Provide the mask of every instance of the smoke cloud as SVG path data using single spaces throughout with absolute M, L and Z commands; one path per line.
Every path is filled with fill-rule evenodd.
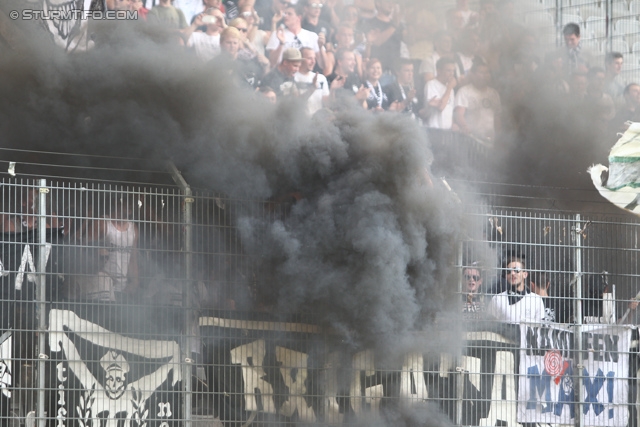
M 416 340 L 414 332 L 449 316 L 447 308 L 457 289 L 451 285 L 456 242 L 466 233 L 460 206 L 445 188 L 432 184 L 428 169 L 432 158 L 424 132 L 410 120 L 394 115 L 374 115 L 345 104 L 334 113 L 309 119 L 296 101 L 285 102 L 275 107 L 250 92 L 235 89 L 224 64 L 203 66 L 170 39 L 142 26 L 120 24 L 115 32 L 112 27 L 96 28 L 96 48 L 86 53 L 69 55 L 52 48 L 50 43 L 33 43 L 27 48 L 0 58 L 0 98 L 0 126 L 4 147 L 154 159 L 173 159 L 192 185 L 217 190 L 234 199 L 263 200 L 297 192 L 302 196 L 286 215 L 274 221 L 242 213 L 236 220 L 246 252 L 260 257 L 261 296 L 284 316 L 312 309 L 350 344 L 400 350 L 424 346 L 428 339 Z M 86 158 L 82 166 L 100 166 L 99 160 Z M 439 339 L 435 331 L 429 339 Z

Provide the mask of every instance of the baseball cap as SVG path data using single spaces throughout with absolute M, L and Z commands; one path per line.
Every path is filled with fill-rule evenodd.
M 294 61 L 302 61 L 302 58 L 301 53 L 298 49 L 294 48 L 289 48 L 284 51 L 282 58 L 283 60 Z

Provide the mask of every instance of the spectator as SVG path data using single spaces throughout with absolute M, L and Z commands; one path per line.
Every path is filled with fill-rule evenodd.
M 198 58 L 205 62 L 212 59 L 220 54 L 220 32 L 224 27 L 224 21 L 222 12 L 218 9 L 208 9 L 205 13 L 197 15 L 189 28 L 191 33 L 188 37 L 187 46 L 193 50 Z M 197 31 L 197 28 L 204 27 L 206 28 L 205 32 Z
M 323 4 L 320 17 L 323 21 L 328 22 L 335 28 L 336 26 L 340 24 L 340 19 L 336 10 L 343 7 L 342 0 L 315 0 Z
M 612 136 L 619 132 L 624 132 L 628 126 L 624 124 L 628 121 L 640 121 L 640 85 L 635 83 L 631 83 L 624 88 L 623 95 L 625 103 L 623 107 L 619 109 L 610 124 L 610 132 Z
M 606 129 L 610 120 L 615 116 L 615 107 L 612 99 L 608 94 L 604 93 L 605 75 L 604 69 L 597 67 L 592 67 L 588 73 L 588 83 L 585 101 L 592 109 L 592 117 L 597 123 L 600 129 Z
M 328 99 L 330 95 L 330 90 L 329 85 L 325 76 L 313 71 L 316 63 L 315 54 L 311 48 L 302 48 L 301 51 L 302 60 L 299 71 L 295 74 L 294 78 L 300 91 L 303 96 L 307 97 L 307 112 L 310 116 L 322 108 L 324 104 Z
M 565 63 L 567 76 L 568 75 L 574 72 L 587 72 L 593 62 L 590 53 L 582 47 L 580 41 L 581 37 L 580 32 L 580 26 L 575 23 L 568 23 L 563 29 L 563 35 L 565 43 L 564 53 L 566 59 Z
M 327 64 L 333 64 L 331 70 L 324 69 L 326 75 L 330 75 L 335 67 L 335 51 L 343 49 L 350 50 L 355 53 L 356 66 L 355 70 L 360 78 L 363 74 L 362 65 L 362 56 L 358 50 L 354 50 L 355 40 L 355 33 L 353 27 L 346 25 L 342 25 L 337 28 L 335 39 L 336 42 L 333 50 L 327 52 Z M 327 71 L 331 71 L 328 74 Z
M 147 19 L 147 15 L 149 11 L 148 9 L 144 7 L 142 0 L 131 0 L 130 5 L 130 10 L 139 12 L 138 13 L 138 18 L 141 19 L 145 20 Z
M 377 13 L 375 17 L 369 21 L 364 25 L 364 29 L 370 50 L 365 56 L 378 58 L 382 66 L 383 72 L 390 74 L 394 66 L 401 57 L 401 47 L 403 40 L 403 33 L 404 29 L 401 20 L 399 5 L 393 0 L 376 0 L 375 3 Z M 384 79 L 384 84 L 388 83 L 388 79 Z
M 422 62 L 420 69 L 420 75 L 422 75 L 425 82 L 426 82 L 436 77 L 436 65 L 439 59 L 445 57 L 450 58 L 454 58 L 453 47 L 453 40 L 451 36 L 448 32 L 442 31 L 436 34 L 434 38 L 434 50 L 430 56 Z M 458 72 L 456 70 L 456 78 L 459 76 Z
M 452 35 L 456 36 L 460 34 L 464 30 L 465 26 L 465 21 L 463 13 L 457 9 L 453 8 L 448 10 L 446 14 L 446 28 Z
M 621 73 L 624 59 L 622 54 L 618 52 L 608 52 L 605 57 L 605 75 L 604 90 L 616 103 L 622 103 L 623 92 L 627 84 L 622 77 Z
M 257 87 L 261 79 L 265 75 L 263 64 L 261 64 L 257 56 L 252 58 L 250 57 L 240 57 L 239 54 L 243 41 L 243 35 L 237 28 L 229 26 L 222 31 L 221 36 L 221 47 L 224 57 L 232 60 L 232 67 L 231 74 L 235 76 L 241 84 L 241 86 L 246 85 L 253 88 Z
M 388 109 L 390 104 L 386 93 L 382 90 L 382 86 L 380 82 L 380 78 L 382 75 L 382 64 L 377 58 L 373 58 L 368 61 L 366 68 L 366 85 L 369 90 L 368 98 L 366 99 L 367 109 L 380 112 Z
M 173 30 L 181 30 L 188 27 L 184 14 L 181 10 L 171 5 L 171 0 L 159 0 L 158 4 L 151 9 L 147 15 L 147 21 L 150 23 L 161 26 L 166 29 Z
M 269 40 L 270 34 L 263 30 L 259 29 L 258 24 L 260 22 L 260 18 L 255 11 L 252 5 L 247 4 L 239 7 L 240 15 L 247 23 L 248 32 L 247 33 L 247 38 L 259 54 L 264 55 L 266 54 L 265 47 Z
M 459 74 L 459 85 L 464 86 L 468 81 L 468 75 L 474 63 L 479 61 L 486 62 L 478 55 L 479 47 L 479 37 L 476 31 L 468 29 L 462 32 L 458 40 L 458 50 L 455 54 L 456 63 Z
M 259 26 L 261 30 L 267 31 L 275 33 L 278 23 L 282 20 L 285 7 L 289 6 L 291 4 L 286 0 L 261 0 L 256 6 L 256 12 L 263 19 Z
M 268 72 L 270 63 L 268 59 L 256 49 L 248 37 L 249 26 L 247 21 L 241 17 L 237 17 L 228 24 L 239 31 L 241 43 L 240 49 L 238 53 L 238 57 L 243 60 L 256 60 L 262 68 L 264 72 Z
M 301 27 L 303 8 L 300 6 L 287 6 L 284 10 L 284 24 L 285 28 L 280 28 L 272 33 L 266 48 L 272 66 L 281 62 L 282 58 L 282 52 L 289 48 L 300 49 L 303 47 L 308 47 L 314 50 L 320 59 L 318 42 L 319 38 L 317 34 L 304 29 Z M 322 66 L 325 63 L 320 61 Z
M 412 4 L 406 4 L 405 15 L 407 22 L 406 31 L 404 41 L 406 43 L 410 58 L 422 61 L 428 58 L 431 54 L 433 50 L 433 43 L 434 35 L 443 29 L 443 22 L 434 12 L 434 10 L 428 9 L 414 3 Z
M 352 27 L 350 28 L 355 28 L 359 25 L 360 17 L 358 8 L 354 5 L 346 5 L 342 10 L 339 17 L 339 21 L 340 25 L 346 25 Z
M 277 102 L 277 96 L 275 92 L 271 87 L 267 86 L 260 86 L 257 92 L 271 103 L 276 104 Z
M 496 90 L 489 86 L 491 77 L 488 66 L 483 63 L 477 63 L 472 67 L 470 75 L 470 83 L 459 90 L 455 97 L 454 120 L 461 131 L 487 142 L 492 143 L 500 129 L 500 123 L 501 103 L 500 98 Z
M 418 100 L 416 97 L 416 91 L 414 87 L 414 65 L 412 61 L 407 59 L 400 59 L 396 67 L 395 73 L 396 77 L 395 82 L 388 85 L 383 88 L 384 91 L 390 104 L 389 110 L 410 114 L 414 117 L 419 112 Z
M 289 95 L 296 96 L 299 94 L 294 79 L 295 74 L 299 71 L 302 60 L 301 52 L 295 48 L 287 48 L 282 55 L 282 60 L 278 66 L 265 76 L 261 83 L 263 85 L 271 87 L 274 91 L 278 98 Z
M 436 78 L 427 82 L 424 91 L 424 97 L 425 107 L 421 111 L 421 115 L 426 121 L 427 126 L 431 128 L 446 129 L 452 129 L 454 125 L 453 118 L 455 104 L 454 97 L 454 89 L 457 83 L 455 76 L 455 61 L 451 58 L 444 57 L 438 60 Z
M 546 54 L 543 65 L 535 71 L 536 84 L 541 90 L 543 94 L 551 97 L 564 96 L 568 95 L 570 90 L 569 85 L 564 78 L 564 55 L 557 51 L 553 51 Z
M 342 49 L 336 52 L 336 66 L 333 73 L 327 78 L 331 86 L 335 80 L 341 81 L 340 86 L 344 91 L 356 94 L 364 86 L 361 80 L 355 72 L 356 64 L 356 55 L 352 50 Z
M 588 78 L 586 73 L 575 72 L 570 76 L 569 85 L 569 89 L 570 101 L 575 105 L 582 105 L 585 98 L 587 94 L 588 82 Z
M 583 282 L 583 297 L 581 302 L 583 319 L 584 323 L 606 323 L 604 305 L 604 294 L 607 293 L 608 287 L 607 283 L 600 274 L 590 274 Z
M 459 11 L 462 16 L 463 20 L 463 27 L 472 27 L 477 24 L 478 14 L 470 9 L 468 0 L 456 0 L 456 5 L 455 10 Z
M 96 301 L 112 302 L 125 300 L 125 293 L 129 294 L 137 289 L 138 283 L 138 266 L 137 262 L 138 230 L 136 225 L 131 219 L 133 212 L 130 206 L 126 206 L 120 198 L 110 202 L 110 212 L 99 219 L 84 222 L 79 234 L 82 244 L 87 246 L 94 245 L 99 248 L 100 262 L 99 272 L 94 276 L 75 276 L 72 281 L 76 288 L 70 291 L 70 296 L 76 299 L 84 299 Z
M 463 313 L 465 313 L 465 318 L 477 318 L 478 314 L 484 312 L 486 307 L 486 297 L 482 289 L 483 279 L 481 270 L 479 267 L 478 263 L 474 262 L 463 270 L 463 279 L 466 284 L 463 295 Z
M 320 35 L 324 33 L 325 39 L 329 39 L 333 36 L 332 28 L 330 23 L 321 19 L 321 14 L 324 6 L 321 0 L 299 0 L 304 6 L 304 11 L 302 24 L 302 28 Z
M 488 306 L 488 311 L 492 316 L 501 321 L 512 323 L 527 322 L 542 322 L 545 312 L 545 306 L 542 298 L 538 295 L 529 291 L 526 286 L 527 273 L 524 258 L 521 256 L 510 256 L 506 262 L 506 279 L 508 286 L 507 290 L 494 296 L 491 300 Z
M 553 298 L 549 295 L 551 283 L 547 274 L 543 272 L 534 272 L 530 280 L 530 290 L 542 298 L 545 307 L 543 321 L 552 323 L 556 322 L 560 322 L 560 309 L 558 308 L 557 299 Z
M 376 15 L 376 5 L 375 0 L 354 0 L 353 2 L 354 6 L 358 9 L 358 15 L 361 20 L 366 20 L 373 19 Z

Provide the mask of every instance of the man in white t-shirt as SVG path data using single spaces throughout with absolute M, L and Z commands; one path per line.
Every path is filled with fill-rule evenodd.
M 299 50 L 305 47 L 309 47 L 318 55 L 319 50 L 318 39 L 318 34 L 309 31 L 302 28 L 303 6 L 290 6 L 284 9 L 283 16 L 283 20 L 285 28 L 280 28 L 272 33 L 270 38 L 265 48 L 267 52 L 272 67 L 274 67 L 282 61 L 282 52 L 289 48 L 294 48 Z
M 295 74 L 294 79 L 297 84 L 302 97 L 307 97 L 307 114 L 312 115 L 323 107 L 324 102 L 330 97 L 330 89 L 326 77 L 321 74 L 313 72 L 314 67 L 316 63 L 315 52 L 310 48 L 306 47 L 301 49 L 302 60 L 299 71 Z
M 223 13 L 218 9 L 209 9 L 208 12 L 197 15 L 188 30 L 192 33 L 188 36 L 187 46 L 193 50 L 198 58 L 205 62 L 210 60 L 219 55 L 221 51 L 220 46 L 220 32 L 225 26 Z M 196 31 L 201 26 L 206 26 L 206 32 Z
M 491 78 L 488 66 L 483 63 L 475 63 L 471 69 L 470 76 L 471 83 L 459 89 L 455 97 L 454 120 L 460 131 L 491 143 L 500 129 L 500 119 L 501 103 L 499 95 L 496 90 L 489 86 Z
M 424 89 L 425 108 L 421 111 L 421 115 L 425 121 L 427 126 L 431 128 L 446 129 L 453 129 L 454 89 L 457 83 L 455 76 L 456 68 L 456 64 L 454 58 L 439 58 L 436 66 L 437 70 L 436 78 L 428 81 Z
M 510 323 L 529 322 L 542 322 L 545 315 L 545 307 L 543 299 L 538 295 L 529 291 L 526 286 L 526 280 L 528 273 L 525 269 L 525 262 L 523 256 L 515 256 L 511 255 L 506 262 L 506 279 L 508 286 L 507 290 L 494 296 L 489 303 L 487 311 L 490 315 L 498 320 Z

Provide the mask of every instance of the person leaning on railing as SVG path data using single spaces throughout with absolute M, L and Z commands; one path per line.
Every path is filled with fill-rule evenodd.
M 511 323 L 526 322 L 542 322 L 544 318 L 545 306 L 542 298 L 528 289 L 526 285 L 526 280 L 528 276 L 526 269 L 525 260 L 523 255 L 512 255 L 507 258 L 504 266 L 508 288 L 507 290 L 494 296 L 491 300 L 488 306 L 488 313 L 497 320 Z
M 557 323 L 568 323 L 571 315 L 571 302 L 564 298 L 557 296 L 557 290 L 553 296 L 554 293 L 551 289 L 551 285 L 550 274 L 539 271 L 532 273 L 529 283 L 530 290 L 540 296 L 543 300 L 545 308 L 543 321 Z
M 486 306 L 486 296 L 483 291 L 482 287 L 483 281 L 482 271 L 480 266 L 477 262 L 473 262 L 463 270 L 463 275 L 464 287 L 462 296 L 463 302 L 462 311 L 465 319 L 477 319 L 484 314 Z

